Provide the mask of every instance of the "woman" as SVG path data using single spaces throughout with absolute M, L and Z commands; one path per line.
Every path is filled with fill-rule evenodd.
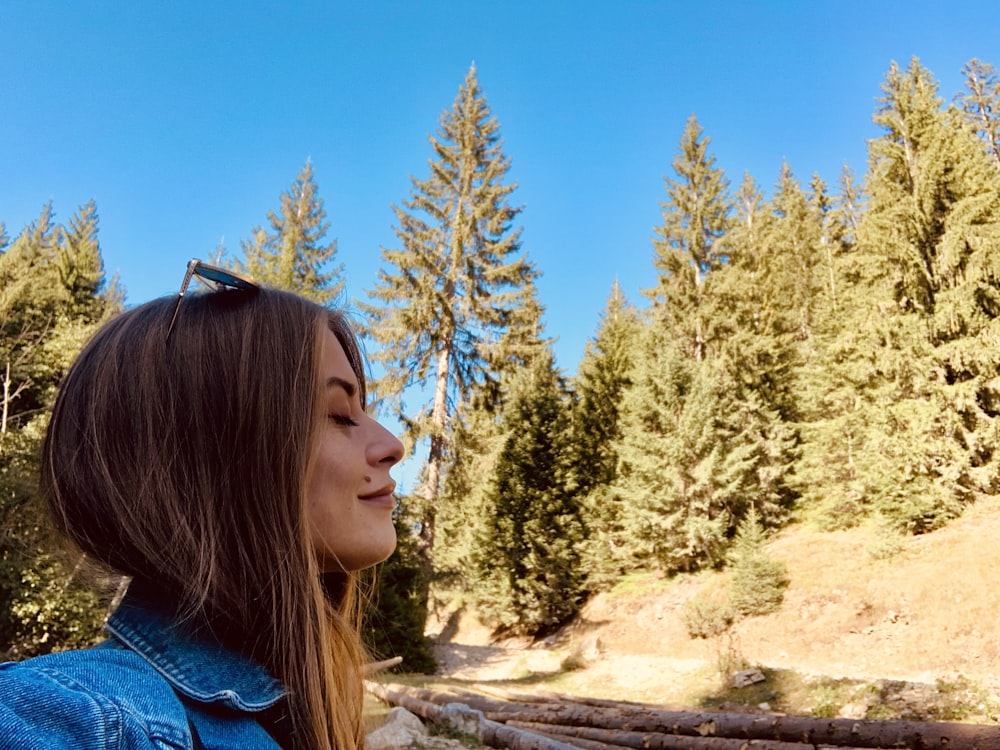
M 192 260 L 179 295 L 146 303 L 111 320 L 85 347 L 61 386 L 43 449 L 42 487 L 59 528 L 89 556 L 132 578 L 126 598 L 108 621 L 109 640 L 94 649 L 51 655 L 0 668 L 0 747 L 104 747 L 362 748 L 364 739 L 361 714 L 363 649 L 359 636 L 356 572 L 384 560 L 394 549 L 392 466 L 402 458 L 402 444 L 367 413 L 363 360 L 345 318 L 292 294 L 261 288 L 234 274 Z M 184 296 L 193 274 L 222 287 L 214 292 Z

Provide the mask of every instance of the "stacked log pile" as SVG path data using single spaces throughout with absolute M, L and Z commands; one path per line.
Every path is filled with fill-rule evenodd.
M 683 710 L 667 710 L 646 704 L 592 699 L 553 694 L 527 695 L 493 691 L 491 695 L 454 689 L 439 691 L 388 683 L 366 683 L 370 692 L 391 705 L 401 706 L 428 721 L 477 734 L 481 742 L 492 747 L 516 750 L 741 750 L 810 750 L 814 748 L 905 748 L 913 750 L 1000 750 L 1000 727 L 944 722 L 888 721 L 813 718 L 770 714 L 752 714 Z M 469 716 L 477 716 L 478 726 L 470 732 Z

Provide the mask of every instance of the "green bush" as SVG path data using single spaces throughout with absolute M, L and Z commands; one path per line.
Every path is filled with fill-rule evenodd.
M 729 603 L 735 619 L 769 613 L 778 610 L 783 600 L 784 590 L 789 585 L 786 565 L 768 556 L 763 549 L 765 537 L 753 507 L 739 525 L 730 556 L 731 584 Z

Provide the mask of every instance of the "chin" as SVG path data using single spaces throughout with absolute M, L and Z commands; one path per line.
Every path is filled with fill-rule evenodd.
M 396 537 L 394 531 L 393 533 L 391 543 L 387 544 L 386 548 L 372 562 L 365 566 L 365 568 L 372 567 L 387 560 L 395 550 L 396 546 Z
M 372 544 L 361 550 L 351 550 L 348 554 L 334 555 L 327 558 L 324 562 L 324 567 L 347 572 L 356 572 L 373 567 L 387 560 L 392 554 L 396 547 L 396 541 L 395 530 L 393 529 L 390 537 Z

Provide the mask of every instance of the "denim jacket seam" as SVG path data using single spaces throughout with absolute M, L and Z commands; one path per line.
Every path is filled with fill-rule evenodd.
M 133 651 L 164 677 L 175 691 L 200 704 L 207 705 L 220 701 L 240 711 L 247 713 L 256 713 L 272 707 L 283 697 L 284 691 L 275 697 L 262 700 L 249 700 L 238 691 L 231 688 L 225 688 L 209 692 L 197 688 L 187 676 L 185 668 L 166 658 L 162 651 L 153 646 L 141 629 L 136 627 L 123 618 L 113 618 L 104 625 L 109 633 L 116 638 L 127 648 Z
M 140 631 L 127 623 L 120 620 L 115 622 L 110 621 L 105 624 L 107 631 L 140 656 L 169 682 L 172 687 L 179 688 L 187 695 L 191 695 L 195 692 L 184 678 L 183 670 L 172 661 L 168 660 L 162 652 L 157 652 L 155 660 L 150 654 L 151 648 Z

